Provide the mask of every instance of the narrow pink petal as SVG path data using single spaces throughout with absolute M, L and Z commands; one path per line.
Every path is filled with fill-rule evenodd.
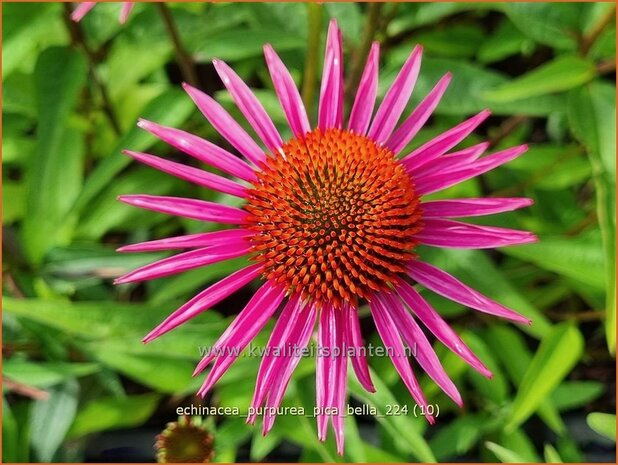
M 443 344 L 485 377 L 492 378 L 492 373 L 478 358 L 447 323 L 418 293 L 410 284 L 401 279 L 397 282 L 397 292 L 406 304 L 418 317 L 423 323 Z
M 345 337 L 347 324 L 347 317 L 341 309 L 335 311 L 335 338 L 338 351 L 335 361 L 335 375 L 333 391 L 333 397 L 331 405 L 336 413 L 332 415 L 331 419 L 335 435 L 338 454 L 342 456 L 344 452 L 344 421 L 346 413 L 345 405 L 347 390 L 347 358 Z
M 388 140 L 385 145 L 389 148 L 396 154 L 400 152 L 413 138 L 428 120 L 440 101 L 450 82 L 452 77 L 451 73 L 446 73 L 436 85 L 410 115 L 392 135 Z
M 202 312 L 207 310 L 250 282 L 262 273 L 262 268 L 261 264 L 255 264 L 237 271 L 233 273 L 204 290 L 183 305 L 169 316 L 143 339 L 144 344 L 149 342 L 175 328 Z
M 247 328 L 256 318 L 256 314 L 260 312 L 254 308 L 257 303 L 261 304 L 268 303 L 273 300 L 272 295 L 278 295 L 281 289 L 272 285 L 268 280 L 252 297 L 250 301 L 223 333 L 212 347 L 210 354 L 205 355 L 194 370 L 193 376 L 197 376 L 215 359 L 226 353 L 222 349 L 242 336 L 243 331 L 240 328 Z M 284 292 L 281 297 L 283 300 Z M 275 300 L 280 299 L 277 296 Z
M 371 47 L 363 73 L 360 80 L 355 99 L 350 115 L 348 125 L 349 130 L 359 134 L 365 135 L 370 123 L 375 103 L 378 86 L 379 62 L 379 54 L 380 46 L 378 42 L 374 42 Z
M 458 170 L 444 174 L 438 173 L 416 180 L 416 189 L 417 193 L 424 195 L 436 192 L 447 188 L 487 172 L 518 157 L 527 150 L 527 145 L 522 145 L 501 151 L 480 159 L 469 165 L 465 166 Z
M 155 123 L 142 119 L 137 123 L 139 127 L 149 132 L 168 144 L 203 162 L 239 178 L 252 183 L 256 178 L 253 168 L 234 155 L 210 142 L 184 131 L 159 125 Z
M 342 48 L 342 41 L 341 32 L 338 27 L 336 20 L 330 20 L 326 45 L 319 104 L 318 125 L 320 129 L 324 130 L 330 128 L 341 128 L 343 117 L 343 71 Z
M 325 304 L 320 313 L 318 336 L 318 350 L 322 352 L 316 355 L 316 404 L 319 409 L 317 417 L 318 431 L 318 439 L 325 442 L 327 434 L 328 417 L 325 413 L 331 405 L 331 401 L 334 396 L 334 386 L 336 374 L 336 368 L 335 357 L 333 357 L 333 349 L 336 344 L 336 333 L 335 310 L 331 304 Z
M 275 126 L 262 105 L 253 93 L 241 78 L 225 63 L 219 60 L 213 60 L 213 63 L 221 79 L 233 98 L 240 110 L 247 119 L 255 131 L 264 143 L 273 153 L 280 151 L 283 142 Z M 251 138 L 251 147 L 243 147 L 246 149 L 250 148 L 254 153 L 256 147 L 260 154 L 258 157 L 262 155 L 262 151 Z
M 531 324 L 531 321 L 513 310 L 498 303 L 490 299 L 479 292 L 471 288 L 443 270 L 426 263 L 417 260 L 413 260 L 408 263 L 408 273 L 410 277 L 423 286 L 432 291 L 446 298 L 485 313 L 504 318 L 521 323 Z
M 397 123 L 407 104 L 415 84 L 421 66 L 422 50 L 422 46 L 416 46 L 405 63 L 389 89 L 385 95 L 381 104 L 372 123 L 368 134 L 370 138 L 379 143 L 385 143 L 390 137 Z
M 439 157 L 458 144 L 462 141 L 480 125 L 490 114 L 489 110 L 484 110 L 473 117 L 463 122 L 426 143 L 403 158 L 402 162 L 408 171 L 412 173 L 421 166 Z
M 529 206 L 533 204 L 533 200 L 528 198 L 464 198 L 460 199 L 430 201 L 422 203 L 423 218 L 458 217 L 464 217 L 481 216 L 511 211 Z
M 369 392 L 375 392 L 375 388 L 371 380 L 368 364 L 364 352 L 364 347 L 360 327 L 360 323 L 357 309 L 346 303 L 342 309 L 345 313 L 347 319 L 346 332 L 346 345 L 354 350 L 350 357 L 352 366 L 358 380 L 365 390 Z
M 302 353 L 307 346 L 314 328 L 317 315 L 316 307 L 310 304 L 301 309 L 302 313 L 296 322 L 285 344 L 287 346 L 293 343 L 297 350 L 278 361 L 278 364 L 274 370 L 277 377 L 273 384 L 273 392 L 269 393 L 266 406 L 275 409 L 279 407 L 292 374 L 302 357 Z M 264 417 L 263 426 L 263 434 L 265 435 L 271 430 L 275 420 L 275 416 L 267 412 Z
M 71 18 L 73 21 L 78 22 L 95 6 L 97 2 L 81 2 L 75 9 L 71 14 Z
M 298 138 L 302 137 L 311 130 L 306 111 L 299 92 L 293 79 L 289 72 L 270 44 L 264 45 L 264 54 L 271 78 L 280 103 L 293 133 Z
M 211 247 L 223 246 L 229 243 L 230 241 L 235 242 L 239 240 L 248 240 L 253 234 L 252 232 L 244 229 L 231 229 L 188 235 L 184 235 L 128 245 L 118 248 L 116 252 L 145 252 L 167 250 L 188 248 Z
M 429 218 L 424 220 L 424 228 L 414 236 L 421 244 L 439 247 L 464 248 L 472 248 L 476 249 L 501 247 L 513 245 L 532 243 L 538 240 L 535 235 L 527 231 L 516 230 L 504 228 L 474 225 L 450 220 Z
M 376 325 L 376 328 L 395 367 L 412 396 L 418 404 L 426 408 L 427 402 L 418 383 L 407 358 L 405 348 L 398 331 L 397 327 L 389 314 L 389 310 L 384 306 L 380 298 L 375 294 L 370 303 L 370 309 Z M 434 422 L 433 417 L 428 415 L 426 418 L 430 423 Z
M 125 150 L 122 152 L 140 162 L 153 167 L 161 171 L 193 183 L 206 188 L 243 198 L 247 197 L 247 189 L 243 186 L 233 181 L 218 175 L 193 167 L 163 159 L 149 154 Z
M 250 242 L 246 240 L 236 240 L 238 241 L 228 243 L 225 247 L 217 247 L 216 250 L 210 247 L 198 249 L 178 254 L 152 263 L 139 268 L 120 277 L 114 280 L 114 284 L 122 284 L 149 280 L 183 272 L 192 269 L 208 265 L 244 255 L 248 253 L 252 246 Z
M 266 155 L 258 145 L 236 121 L 221 105 L 208 95 L 193 87 L 183 82 L 183 87 L 199 109 L 217 131 L 233 146 L 248 159 L 258 166 L 266 160 Z
M 275 312 L 285 296 L 285 289 L 273 287 L 267 282 L 255 294 L 230 327 L 235 326 L 223 343 L 219 343 L 224 337 L 223 335 L 216 344 L 226 351 L 224 355 L 219 356 L 198 393 L 203 397 L 223 375 L 244 349 L 255 337 Z
M 125 24 L 127 20 L 130 13 L 134 6 L 134 2 L 124 2 L 122 6 L 122 7 L 120 15 L 120 22 L 121 24 Z
M 486 151 L 490 144 L 487 142 L 483 142 L 458 151 L 447 154 L 432 161 L 414 170 L 413 177 L 416 183 L 423 178 L 438 172 L 442 174 L 449 172 L 453 172 L 466 167 L 471 163 L 476 160 Z
M 159 212 L 198 220 L 216 222 L 226 224 L 244 224 L 248 215 L 246 211 L 238 208 L 207 201 L 186 198 L 163 196 L 141 195 L 122 195 L 117 198 L 123 202 L 134 206 Z
M 271 390 L 276 376 L 273 369 L 277 364 L 279 358 L 287 356 L 286 351 L 285 343 L 297 322 L 302 306 L 299 293 L 288 301 L 278 318 L 270 337 L 266 347 L 265 353 L 262 358 L 257 377 L 251 407 L 254 411 L 263 405 L 264 400 Z M 254 423 L 256 419 L 256 414 L 247 417 L 247 423 Z M 280 350 L 281 355 L 275 355 L 275 350 Z
M 410 348 L 416 348 L 416 358 L 419 364 L 422 368 L 430 377 L 455 403 L 461 407 L 463 403 L 461 396 L 456 387 L 445 371 L 439 359 L 428 340 L 421 329 L 404 307 L 399 298 L 391 294 L 382 293 L 379 298 L 381 298 L 384 305 L 390 310 L 390 314 L 395 324 L 399 329 L 402 336 Z

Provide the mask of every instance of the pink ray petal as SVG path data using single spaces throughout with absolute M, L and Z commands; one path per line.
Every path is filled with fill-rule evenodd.
M 125 150 L 123 153 L 142 163 L 169 174 L 206 188 L 243 198 L 247 197 L 247 189 L 243 186 L 233 181 L 218 175 L 193 167 L 163 159 L 149 154 Z
M 301 311 L 285 344 L 286 346 L 293 343 L 297 350 L 296 350 L 277 361 L 278 365 L 274 368 L 274 372 L 277 376 L 273 383 L 273 390 L 269 393 L 266 406 L 269 408 L 278 408 L 282 401 L 284 394 L 293 372 L 302 358 L 302 353 L 308 344 L 315 325 L 317 314 L 317 310 L 314 305 L 307 304 Z M 267 411 L 264 416 L 263 427 L 263 434 L 265 435 L 272 429 L 276 416 Z
M 464 248 L 472 248 L 476 249 L 504 247 L 505 246 L 532 243 L 538 240 L 534 234 L 526 231 L 495 227 L 474 225 L 450 220 L 427 218 L 424 222 L 424 228 L 414 236 L 421 244 L 439 247 Z
M 344 452 L 344 421 L 346 413 L 345 405 L 347 389 L 347 358 L 345 337 L 347 324 L 347 317 L 341 309 L 335 311 L 335 324 L 336 346 L 339 350 L 335 360 L 335 376 L 333 390 L 333 399 L 330 404 L 336 409 L 336 413 L 331 416 L 332 423 L 336 440 L 337 450 L 338 454 L 342 456 Z
M 407 104 L 417 79 L 421 64 L 422 51 L 422 47 L 417 45 L 412 52 L 405 63 L 386 94 L 374 118 L 369 131 L 368 136 L 379 143 L 385 143 L 391 135 L 397 123 Z
M 71 15 L 71 19 L 76 22 L 78 22 L 95 6 L 97 2 L 81 2 L 74 10 Z
M 275 126 L 262 105 L 247 85 L 227 64 L 222 61 L 214 59 L 213 63 L 221 79 L 233 98 L 240 110 L 247 119 L 255 131 L 271 152 L 276 153 L 281 149 L 283 142 Z M 256 159 L 264 154 L 260 147 L 251 139 L 251 147 L 242 147 L 245 149 L 251 148 L 252 153 L 256 148 L 259 153 L 256 157 L 256 152 L 250 155 Z
M 498 303 L 466 285 L 451 275 L 444 271 L 427 263 L 416 260 L 413 260 L 408 263 L 408 275 L 417 282 L 428 289 L 446 298 L 485 313 L 504 318 L 520 323 L 531 324 L 530 320 L 511 309 Z
M 331 304 L 327 303 L 323 307 L 320 312 L 318 335 L 318 348 L 322 353 L 318 352 L 316 356 L 316 404 L 319 409 L 317 417 L 318 431 L 318 439 L 325 442 L 327 435 L 328 416 L 324 413 L 333 405 L 331 403 L 334 396 L 334 386 L 337 366 L 333 354 L 334 348 L 336 344 L 337 330 L 335 318 L 336 318 L 335 310 Z
M 285 343 L 297 322 L 302 306 L 299 293 L 290 299 L 279 316 L 267 344 L 264 356 L 262 358 L 258 372 L 251 407 L 254 410 L 258 409 L 263 403 L 266 397 L 272 388 L 273 382 L 276 375 L 273 369 L 278 363 L 279 358 L 286 356 L 286 350 Z M 256 419 L 256 414 L 248 415 L 247 423 L 254 423 Z M 279 350 L 284 354 L 275 355 L 275 350 Z
M 285 114 L 293 134 L 298 138 L 302 137 L 311 130 L 306 111 L 299 92 L 289 72 L 270 44 L 264 45 L 264 52 L 266 61 L 277 96 Z
M 367 392 L 375 392 L 375 388 L 371 380 L 368 364 L 365 356 L 364 349 L 360 327 L 360 323 L 357 309 L 346 303 L 342 309 L 345 313 L 347 320 L 345 340 L 347 346 L 353 349 L 353 353 L 350 357 L 352 366 L 359 382 Z
M 373 42 L 367 60 L 357 91 L 350 115 L 348 125 L 349 130 L 359 134 L 365 135 L 369 126 L 375 104 L 378 86 L 379 62 L 379 54 L 380 46 L 378 42 Z
M 253 168 L 232 154 L 210 142 L 184 131 L 159 125 L 155 123 L 142 119 L 137 123 L 139 127 L 149 132 L 168 144 L 203 162 L 239 178 L 252 183 L 256 178 Z
M 118 248 L 116 252 L 145 252 L 167 250 L 189 248 L 212 247 L 223 246 L 227 244 L 231 241 L 248 240 L 254 233 L 244 229 L 230 229 L 217 231 L 172 237 L 133 244 L 128 245 Z
M 400 336 L 396 325 L 389 314 L 389 310 L 385 307 L 377 294 L 375 294 L 370 303 L 370 307 L 377 330 L 397 371 L 417 404 L 421 405 L 426 410 L 427 402 L 415 376 L 406 355 L 406 351 Z M 435 421 L 433 416 L 427 415 L 426 418 L 432 425 Z
M 390 314 L 395 324 L 399 329 L 400 333 L 409 346 L 416 348 L 416 358 L 419 364 L 422 368 L 429 376 L 459 407 L 463 406 L 463 402 L 461 396 L 456 387 L 445 371 L 439 359 L 425 335 L 412 316 L 404 307 L 402 302 L 392 294 L 383 293 L 379 296 L 382 298 L 382 304 L 390 310 Z
M 159 212 L 203 221 L 216 222 L 226 224 L 245 224 L 248 213 L 244 210 L 238 208 L 202 200 L 185 198 L 164 196 L 142 195 L 122 195 L 117 198 L 123 202 L 137 207 Z
M 454 217 L 458 218 L 487 215 L 511 211 L 529 206 L 533 204 L 533 200 L 528 198 L 463 198 L 459 199 L 430 201 L 422 203 L 423 218 L 450 218 Z
M 342 41 L 341 32 L 338 27 L 336 20 L 332 19 L 329 24 L 321 86 L 319 104 L 318 127 L 323 130 L 330 128 L 341 128 L 343 117 L 343 71 L 342 48 Z
M 218 247 L 215 250 L 210 247 L 198 249 L 178 254 L 152 263 L 136 269 L 114 280 L 114 284 L 122 284 L 155 279 L 166 276 L 183 272 L 192 269 L 204 266 L 245 255 L 249 252 L 252 246 L 251 243 L 245 240 L 239 240 L 230 242 L 224 246 Z
M 177 327 L 199 314 L 207 310 L 250 282 L 262 273 L 262 268 L 261 264 L 254 264 L 237 271 L 233 273 L 204 290 L 183 305 L 170 315 L 144 338 L 142 342 L 147 343 Z
M 482 158 L 473 163 L 458 170 L 444 174 L 438 173 L 416 180 L 416 189 L 417 193 L 425 195 L 442 190 L 485 173 L 516 158 L 527 151 L 527 145 L 521 145 L 504 150 Z
M 125 24 L 134 6 L 134 2 L 124 2 L 122 6 L 120 15 L 119 20 L 121 24 Z
M 447 323 L 418 293 L 410 284 L 401 279 L 397 283 L 397 292 L 406 304 L 418 317 L 423 323 L 443 344 L 485 377 L 492 378 L 492 373 L 478 358 Z
M 413 177 L 416 182 L 430 175 L 437 173 L 442 174 L 459 170 L 466 167 L 476 160 L 486 151 L 490 144 L 487 142 L 483 142 L 458 151 L 447 154 L 432 161 L 414 170 Z
M 211 124 L 225 139 L 250 161 L 259 166 L 266 160 L 266 155 L 258 145 L 236 121 L 218 102 L 208 95 L 193 87 L 186 83 L 183 83 L 183 87 L 194 102 L 198 108 Z
M 385 145 L 389 148 L 396 154 L 400 152 L 413 138 L 423 126 L 429 118 L 439 103 L 450 82 L 452 77 L 451 73 L 446 73 L 424 99 L 394 133 L 390 137 Z
M 236 327 L 229 334 L 225 341 L 221 343 L 218 342 L 218 346 L 225 349 L 224 355 L 219 356 L 216 361 L 198 393 L 203 397 L 223 375 L 244 349 L 255 337 L 275 312 L 285 296 L 285 289 L 273 287 L 268 282 L 260 288 L 232 324 L 231 328 L 237 322 Z
M 480 125 L 490 114 L 489 110 L 484 110 L 473 117 L 463 122 L 451 129 L 434 138 L 404 157 L 402 162 L 408 171 L 412 173 L 421 166 L 439 157 L 458 144 L 462 141 Z

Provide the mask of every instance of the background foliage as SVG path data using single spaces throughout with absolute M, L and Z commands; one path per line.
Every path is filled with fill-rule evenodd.
M 200 86 L 238 116 L 209 62 L 214 56 L 228 61 L 249 82 L 282 130 L 286 127 L 263 62 L 261 44 L 271 42 L 309 95 L 315 83 L 310 72 L 303 72 L 308 49 L 321 55 L 326 21 L 335 16 L 343 29 L 348 70 L 361 63 L 372 33 L 382 44 L 381 96 L 415 43 L 424 44 L 425 56 L 412 103 L 418 102 L 445 71 L 451 71 L 455 78 L 430 123 L 413 142 L 415 146 L 483 108 L 490 107 L 494 114 L 466 146 L 487 138 L 497 148 L 530 141 L 530 152 L 507 166 L 452 189 L 443 196 L 531 196 L 537 203 L 525 211 L 492 217 L 490 223 L 533 230 L 541 237 L 540 243 L 492 252 L 424 249 L 420 254 L 473 286 L 535 320 L 530 328 L 506 324 L 433 296 L 426 295 L 495 373 L 493 381 L 481 379 L 452 354 L 437 348 L 467 403 L 460 411 L 425 376 L 422 381 L 431 403 L 441 406 L 437 427 L 411 415 L 347 417 L 347 455 L 338 458 L 332 442 L 319 443 L 312 418 L 280 417 L 269 437 L 232 416 L 206 419 L 216 436 L 217 460 L 388 461 L 590 461 L 614 459 L 615 412 L 615 7 L 612 3 L 356 4 L 168 4 L 184 45 L 196 68 Z M 155 434 L 176 417 L 175 406 L 189 404 L 201 380 L 190 378 L 201 347 L 211 344 L 250 295 L 250 288 L 146 347 L 139 340 L 181 302 L 240 264 L 236 260 L 137 286 L 112 286 L 109 279 L 157 257 L 153 254 L 120 255 L 114 251 L 118 245 L 212 226 L 129 208 L 116 201 L 117 194 L 144 193 L 210 198 L 214 196 L 121 156 L 123 147 L 183 159 L 134 125 L 139 116 L 222 142 L 180 89 L 181 73 L 172 43 L 155 5 L 139 4 L 125 26 L 117 24 L 118 5 L 99 5 L 78 27 L 68 21 L 67 5 L 3 3 L 3 426 L 3 461 L 150 460 Z M 351 380 L 351 404 L 375 406 L 382 414 L 387 404 L 412 404 L 388 359 L 370 361 L 379 392 L 370 396 Z M 248 406 L 258 361 L 241 357 L 207 400 L 212 405 Z M 304 359 L 295 375 L 284 404 L 314 406 L 313 361 Z M 368 342 L 380 343 L 368 321 L 362 326 Z

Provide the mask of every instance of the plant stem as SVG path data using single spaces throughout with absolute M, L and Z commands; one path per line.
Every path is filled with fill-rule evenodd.
M 614 6 L 607 11 L 597 22 L 592 29 L 589 34 L 583 37 L 580 44 L 580 50 L 583 55 L 587 54 L 592 46 L 604 30 L 610 23 L 615 22 L 616 11 L 616 7 Z
M 308 12 L 308 45 L 305 65 L 304 78 L 302 88 L 302 98 L 306 108 L 308 115 L 312 114 L 317 78 L 317 71 L 319 56 L 319 51 L 321 40 L 322 22 L 323 14 L 322 5 L 311 2 L 307 4 Z
M 90 74 L 92 81 L 99 90 L 102 101 L 102 108 L 104 113 L 108 119 L 116 135 L 121 135 L 122 131 L 114 110 L 110 96 L 104 83 L 99 78 L 97 74 L 96 68 L 98 64 L 98 60 L 95 53 L 88 45 L 83 32 L 79 23 L 75 22 L 71 19 L 72 9 L 70 3 L 63 3 L 64 7 L 64 14 L 63 18 L 70 35 L 73 46 L 83 49 L 87 59 Z
M 351 73 L 347 82 L 344 101 L 350 102 L 361 78 L 364 67 L 364 59 L 368 54 L 377 31 L 380 26 L 382 3 L 368 3 L 368 10 L 361 43 L 354 53 L 352 58 Z
M 194 86 L 199 84 L 194 62 L 183 46 L 179 33 L 170 10 L 164 2 L 155 3 L 160 13 L 167 32 L 173 44 L 177 62 L 180 68 L 184 81 Z

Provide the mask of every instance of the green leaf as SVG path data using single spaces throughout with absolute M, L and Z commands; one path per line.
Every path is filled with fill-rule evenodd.
M 545 3 L 513 2 L 504 4 L 504 11 L 517 27 L 527 36 L 541 43 L 560 49 L 573 51 L 577 48 L 581 17 L 584 10 L 590 6 L 582 3 Z
M 414 423 L 410 417 L 411 413 L 407 415 L 384 415 L 386 406 L 404 405 L 401 401 L 397 401 L 397 399 L 384 382 L 373 369 L 371 372 L 371 378 L 377 391 L 372 394 L 367 393 L 358 382 L 355 377 L 351 375 L 348 377 L 349 389 L 353 396 L 370 406 L 376 408 L 381 415 L 376 418 L 379 423 L 382 424 L 392 437 L 397 447 L 402 453 L 411 454 L 419 460 L 425 462 L 435 462 L 436 459 L 431 449 L 418 430 L 418 426 Z M 408 411 L 412 411 L 411 404 Z
M 431 448 L 435 453 L 437 458 L 440 462 L 465 455 L 477 443 L 484 433 L 485 428 L 489 417 L 483 413 L 463 415 L 444 425 L 431 439 L 429 444 Z
M 506 448 L 510 450 L 517 451 L 518 455 L 522 457 L 527 462 L 539 462 L 540 460 L 533 442 L 527 434 L 520 428 L 508 433 L 501 431 L 500 436 L 500 443 Z
M 530 53 L 534 47 L 534 42 L 528 38 L 515 27 L 511 21 L 504 19 L 498 28 L 483 41 L 478 51 L 477 58 L 482 63 L 492 63 L 498 61 L 519 53 L 526 55 Z
M 548 463 L 563 463 L 563 460 L 561 458 L 559 454 L 554 447 L 550 444 L 546 444 L 544 448 L 544 454 L 545 462 Z
M 585 406 L 600 396 L 605 390 L 603 383 L 598 381 L 563 381 L 556 389 L 551 396 L 554 405 L 561 411 L 579 408 Z
M 92 363 L 75 363 L 53 362 L 34 362 L 13 357 L 4 361 L 3 368 L 3 373 L 6 377 L 23 384 L 40 388 L 46 388 L 65 381 L 70 378 L 85 376 L 95 373 L 99 370 L 99 365 Z
M 576 326 L 564 323 L 555 326 L 543 339 L 528 368 L 521 383 L 520 388 L 513 402 L 512 412 L 510 420 L 505 427 L 507 431 L 514 429 L 526 420 L 531 414 L 535 412 L 579 360 L 582 354 L 584 342 L 581 334 Z
M 528 461 L 516 452 L 508 449 L 495 443 L 489 441 L 484 444 L 490 451 L 494 453 L 499 460 L 504 463 L 525 463 Z
M 23 218 L 26 210 L 26 191 L 24 183 L 16 182 L 7 180 L 2 182 L 2 224 L 9 224 L 14 222 Z
M 50 396 L 44 400 L 38 400 L 34 402 L 30 419 L 31 431 L 31 445 L 35 452 L 39 461 L 46 462 L 53 462 L 54 455 L 61 444 L 75 416 L 77 410 L 79 386 L 75 380 L 69 380 L 62 385 L 49 390 Z
M 590 234 L 584 237 L 569 238 L 555 237 L 542 237 L 538 243 L 503 249 L 506 254 L 534 263 L 542 268 L 579 281 L 596 289 L 603 290 L 605 285 L 604 258 L 599 236 L 594 234 Z
M 81 187 L 82 175 L 82 156 L 83 148 L 80 139 L 74 130 L 66 129 L 69 115 L 76 102 L 78 94 L 86 79 L 86 63 L 81 54 L 70 48 L 55 47 L 45 50 L 39 57 L 35 71 L 35 90 L 37 97 L 38 120 L 36 153 L 31 161 L 28 179 L 28 214 L 25 218 L 22 231 L 24 246 L 32 263 L 39 263 L 50 247 L 68 241 L 71 231 L 67 216 L 78 191 Z
M 2 412 L 3 416 L 2 421 L 2 463 L 14 463 L 19 462 L 19 454 L 18 450 L 19 446 L 19 428 L 15 417 L 10 406 L 3 395 L 2 402 Z
M 81 437 L 87 434 L 102 431 L 139 426 L 150 417 L 156 408 L 160 399 L 159 395 L 151 393 L 124 397 L 108 397 L 98 398 L 81 407 L 67 435 L 70 439 Z
M 570 125 L 575 136 L 586 146 L 593 169 L 593 175 L 596 190 L 597 212 L 601 229 L 605 260 L 606 312 L 606 319 L 605 323 L 607 344 L 611 353 L 615 353 L 616 309 L 616 251 L 615 247 L 616 229 L 615 213 L 616 175 L 616 130 L 615 87 L 604 83 L 595 82 L 590 85 L 572 92 L 569 99 L 568 113 Z
M 616 440 L 616 414 L 611 414 L 595 412 L 588 414 L 586 420 L 590 428 L 599 434 L 615 442 Z
M 562 92 L 585 83 L 593 79 L 596 73 L 594 64 L 587 60 L 574 56 L 561 56 L 536 68 L 528 73 L 485 93 L 484 97 L 491 101 L 500 102 L 509 102 L 526 98 L 536 97 L 557 92 Z

